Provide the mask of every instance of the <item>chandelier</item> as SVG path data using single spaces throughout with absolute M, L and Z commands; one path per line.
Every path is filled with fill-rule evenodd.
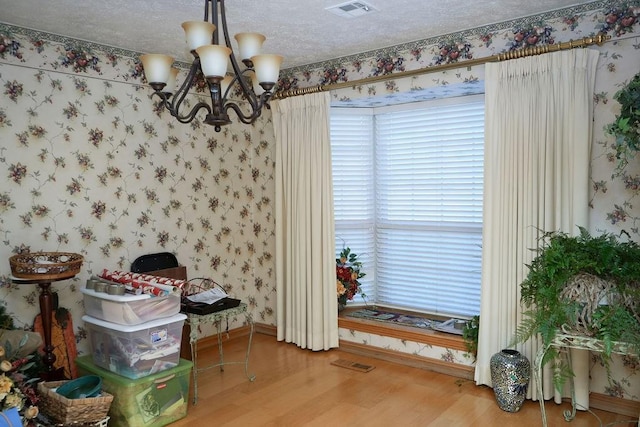
M 147 81 L 161 99 L 163 105 L 180 123 L 189 123 L 194 119 L 199 111 L 203 109 L 207 112 L 204 123 L 214 126 L 218 133 L 223 126 L 231 123 L 228 113 L 230 109 L 234 110 L 242 123 L 251 124 L 260 116 L 263 107 L 269 108 L 268 102 L 273 94 L 273 89 L 278 79 L 283 56 L 259 53 L 265 38 L 261 33 L 240 33 L 235 35 L 238 46 L 240 60 L 245 66 L 241 69 L 231 46 L 227 28 L 224 0 L 205 0 L 204 21 L 185 21 L 182 25 L 185 32 L 188 47 L 194 58 L 185 80 L 176 91 L 178 69 L 172 66 L 175 59 L 169 55 L 157 54 L 146 54 L 140 56 Z M 207 82 L 212 104 L 200 101 L 188 112 L 183 111 L 182 105 L 200 70 Z M 249 107 L 243 107 L 229 98 L 237 86 Z M 219 44 L 221 31 L 224 38 L 224 45 Z M 232 70 L 227 70 L 230 62 Z

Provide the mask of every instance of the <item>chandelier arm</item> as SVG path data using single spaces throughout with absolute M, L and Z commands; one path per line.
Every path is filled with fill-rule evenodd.
M 204 9 L 204 21 L 209 21 L 209 9 L 210 11 L 209 3 L 213 2 L 211 1 L 213 0 L 205 0 Z
M 180 87 L 176 92 L 170 103 L 168 97 L 163 97 L 165 100 L 165 105 L 172 116 L 182 123 L 188 123 L 194 119 L 196 115 L 201 109 L 205 109 L 209 114 L 212 111 L 210 106 L 204 102 L 199 102 L 185 115 L 180 114 L 181 105 L 188 94 L 190 88 L 195 80 L 196 75 L 200 67 L 200 59 L 196 58 L 192 64 L 189 72 L 186 78 Z
M 171 111 L 171 104 L 169 100 L 171 94 L 159 91 L 156 91 L 151 94 L 152 98 L 155 95 L 161 98 L 161 103 L 170 113 Z
M 156 95 L 162 99 L 162 105 L 166 108 L 169 113 L 181 123 L 185 124 L 191 122 L 199 111 L 204 108 L 210 113 L 212 108 L 207 104 L 203 102 L 198 102 L 186 116 L 180 116 L 176 109 L 171 108 L 171 104 L 169 101 L 169 97 L 166 93 L 162 92 L 154 92 L 151 96 Z
M 259 107 L 258 97 L 253 90 L 247 83 L 247 79 L 243 78 L 243 74 L 250 71 L 254 70 L 250 68 L 247 68 L 241 71 L 240 70 L 234 54 L 231 52 L 230 58 L 232 66 L 236 77 L 235 78 L 240 86 L 243 94 L 247 100 L 248 100 L 252 107 L 254 109 Z
M 226 9 L 224 4 L 224 0 L 218 0 L 216 1 L 220 3 L 220 9 L 221 27 L 216 24 L 218 31 L 215 31 L 216 35 L 220 29 L 222 29 L 223 35 L 225 42 L 226 46 L 233 51 L 230 41 L 227 28 L 226 15 Z M 218 39 L 213 43 L 218 44 Z M 211 0 L 215 2 L 215 0 Z
M 225 102 L 225 110 L 233 109 L 242 123 L 249 124 L 253 123 L 257 118 L 261 116 L 263 106 L 264 108 L 270 109 L 269 101 L 273 94 L 269 92 L 264 92 L 260 97 L 256 97 L 256 105 L 252 104 L 252 113 L 249 115 L 245 115 L 242 111 L 238 104 L 233 102 Z
M 179 109 L 187 95 L 195 79 L 195 77 L 200 67 L 200 60 L 197 56 L 194 61 L 191 65 L 189 72 L 186 78 L 183 82 L 180 87 L 176 92 L 172 101 L 170 110 L 175 111 L 177 115 Z
M 232 79 L 230 83 L 228 85 L 225 91 L 222 95 L 222 102 L 225 103 L 227 102 L 228 96 L 230 94 L 234 84 L 236 83 L 236 81 L 240 80 L 239 76 L 236 74 L 234 74 Z
M 251 104 L 253 109 L 255 109 L 257 103 L 256 96 L 246 82 L 241 76 L 248 71 L 253 71 L 252 67 L 241 70 L 232 48 L 227 28 L 226 13 L 226 9 L 224 4 L 224 0 L 218 0 L 220 4 L 220 12 L 223 36 L 227 47 L 231 49 L 230 60 L 234 73 L 234 80 L 237 80 L 245 97 L 248 99 Z
M 233 109 L 238 117 L 242 123 L 246 124 L 250 124 L 258 118 L 261 114 L 261 108 L 254 108 L 251 114 L 247 116 L 242 111 L 240 107 L 236 103 L 232 102 L 228 102 L 224 105 L 225 110 Z
M 262 101 L 262 96 L 260 99 L 249 86 L 246 79 L 242 75 L 253 70 L 252 68 L 246 68 L 241 70 L 232 48 L 227 28 L 226 13 L 226 9 L 224 4 L 224 0 L 218 0 L 220 4 L 220 15 L 222 27 L 222 31 L 226 46 L 231 49 L 230 60 L 234 74 L 234 78 L 224 95 L 223 101 L 225 110 L 233 109 L 241 121 L 246 124 L 250 124 L 261 115 Z M 234 82 L 237 81 L 244 96 L 249 103 L 252 111 L 250 115 L 245 115 L 236 103 L 228 101 L 227 97 Z
M 226 21 L 224 17 L 224 0 L 206 0 L 207 6 L 207 13 L 208 11 L 208 3 L 211 3 L 211 10 L 212 14 L 210 22 L 216 26 L 216 30 L 213 32 L 212 39 L 212 44 L 216 45 L 219 44 L 218 32 L 220 28 L 218 24 L 218 2 L 220 2 L 221 12 L 223 19 L 222 23 L 223 23 L 224 30 L 226 33 Z M 205 21 L 209 20 L 205 12 Z
M 265 100 L 262 99 L 262 94 L 261 96 L 257 95 L 251 87 L 247 83 L 247 79 L 238 77 L 238 80 L 243 92 L 243 93 L 251 105 L 253 109 L 261 108 L 262 104 Z M 239 76 L 255 70 L 252 68 L 247 68 L 237 75 Z M 236 58 L 232 58 L 232 66 L 235 59 Z
M 206 109 L 209 115 L 211 112 L 211 108 L 206 102 L 200 102 L 195 105 L 187 115 L 183 116 L 176 114 L 172 114 L 179 122 L 184 124 L 189 123 L 194 119 L 196 115 L 201 109 Z

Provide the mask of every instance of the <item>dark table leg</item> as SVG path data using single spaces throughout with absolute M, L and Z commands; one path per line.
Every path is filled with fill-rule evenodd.
M 54 364 L 56 360 L 56 356 L 53 352 L 54 348 L 51 341 L 52 320 L 53 310 L 53 296 L 51 292 L 51 282 L 46 282 L 42 283 L 38 283 L 40 290 L 39 300 L 42 323 L 44 334 L 44 352 L 43 361 L 45 365 L 45 370 L 41 375 L 43 380 L 48 381 L 53 381 L 65 379 L 63 369 L 55 369 Z

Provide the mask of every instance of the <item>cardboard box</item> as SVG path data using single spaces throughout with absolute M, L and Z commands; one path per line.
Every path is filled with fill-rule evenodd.
M 144 272 L 146 274 L 174 279 L 183 280 L 187 280 L 186 266 L 179 266 L 177 267 L 173 267 L 159 270 L 155 270 Z
M 181 358 L 176 367 L 163 372 L 134 380 L 123 377 L 101 368 L 94 364 L 90 356 L 81 356 L 76 359 L 76 364 L 80 375 L 99 375 L 103 380 L 103 390 L 114 396 L 109 412 L 109 427 L 161 427 L 185 417 L 187 413 L 192 363 Z

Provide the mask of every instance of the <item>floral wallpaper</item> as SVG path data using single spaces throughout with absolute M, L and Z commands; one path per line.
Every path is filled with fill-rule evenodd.
M 187 126 L 176 122 L 163 110 L 144 83 L 136 53 L 2 24 L 0 28 L 0 172 L 4 177 L 0 192 L 0 259 L 22 251 L 66 251 L 80 253 L 86 258 L 81 273 L 72 279 L 53 283 L 61 304 L 72 313 L 79 352 L 88 352 L 80 288 L 89 277 L 103 269 L 127 269 L 139 255 L 165 251 L 175 253 L 191 277 L 211 277 L 248 304 L 256 322 L 275 326 L 274 233 L 274 134 L 269 110 L 253 126 L 235 122 L 218 133 L 198 119 Z M 596 82 L 592 159 L 590 231 L 625 231 L 638 241 L 640 211 L 634 202 L 639 190 L 638 161 L 621 173 L 614 173 L 613 140 L 603 129 L 617 114 L 613 93 L 640 70 L 639 1 L 601 1 L 557 11 L 282 71 L 280 89 L 353 82 L 349 87 L 330 92 L 335 106 L 371 106 L 483 92 L 483 65 L 464 66 L 465 61 L 530 47 L 576 40 L 603 32 L 612 37 L 609 42 L 591 48 L 601 52 Z M 592 391 L 640 401 L 638 358 L 620 358 L 614 383 L 609 385 L 597 354 L 592 355 Z M 473 360 L 464 352 L 341 329 L 341 339 L 467 365 Z M 8 260 L 0 269 L 0 296 L 19 325 L 29 328 L 39 310 L 36 286 L 12 283 Z M 369 84 L 357 80 L 446 64 L 461 67 Z M 197 86 L 190 102 L 201 95 Z
M 179 124 L 163 111 L 147 86 L 142 86 L 140 65 L 134 52 L 115 51 L 72 40 L 50 40 L 47 35 L 4 25 L 0 29 L 0 170 L 4 178 L 0 193 L 0 233 L 3 240 L 0 296 L 20 325 L 30 326 L 39 312 L 37 286 L 11 283 L 8 257 L 23 251 L 61 251 L 81 253 L 85 258 L 80 275 L 53 284 L 61 305 L 72 312 L 79 352 L 87 352 L 86 332 L 80 320 L 84 312 L 79 289 L 90 276 L 104 269 L 127 270 L 138 256 L 159 252 L 173 252 L 191 277 L 211 277 L 230 293 L 248 303 L 255 321 L 274 324 L 273 229 L 273 131 L 268 114 L 251 127 L 236 123 L 217 133 L 197 119 L 188 125 Z

